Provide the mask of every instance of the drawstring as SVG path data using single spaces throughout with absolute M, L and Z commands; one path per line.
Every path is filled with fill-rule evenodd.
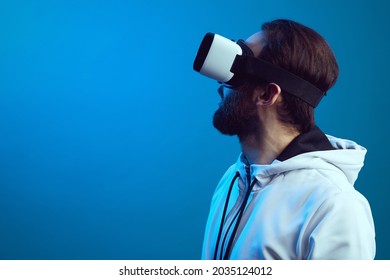
M 231 182 L 229 189 L 224 207 L 223 213 L 222 215 L 220 227 L 218 235 L 217 240 L 216 246 L 214 254 L 214 260 L 218 259 L 217 258 L 217 254 L 219 246 L 220 240 L 222 234 L 222 230 L 225 220 L 227 209 L 230 198 L 231 192 L 234 184 L 237 178 L 239 178 L 240 175 L 238 171 L 237 171 L 234 177 Z
M 221 248 L 220 253 L 219 259 L 222 259 L 223 258 L 222 253 L 223 255 L 223 249 L 225 246 L 226 239 L 230 230 L 234 223 L 234 222 L 239 214 L 240 212 L 241 211 L 237 211 L 226 231 L 226 233 L 223 239 Z
M 234 228 L 229 240 L 225 254 L 223 260 L 227 260 L 231 250 L 232 244 L 238 228 L 239 224 L 241 220 L 249 198 L 249 196 L 253 188 L 257 181 L 257 179 L 254 179 L 246 193 L 243 203 L 241 205 L 239 211 L 235 215 L 232 221 L 227 230 L 222 242 L 219 259 L 222 259 L 222 255 L 224 246 L 228 233 L 236 218 L 238 218 Z M 217 258 L 218 251 L 223 228 L 225 222 L 226 214 L 233 186 L 235 182 L 240 176 L 239 172 L 237 171 L 231 182 L 225 203 L 220 226 L 217 239 L 216 246 L 214 254 L 214 260 L 218 259 Z
M 222 259 L 227 260 L 228 260 L 230 253 L 232 249 L 232 244 L 234 239 L 239 225 L 241 220 L 249 198 L 249 196 L 254 186 L 257 182 L 257 179 L 255 178 L 248 189 L 244 200 L 240 208 L 239 213 L 240 213 L 234 228 L 232 233 L 230 237 L 229 243 L 228 243 L 224 258 Z

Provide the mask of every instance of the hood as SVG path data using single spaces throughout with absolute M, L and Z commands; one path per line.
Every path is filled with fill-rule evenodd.
M 240 172 L 241 178 L 245 181 L 246 170 L 250 169 L 252 180 L 254 177 L 260 182 L 269 181 L 273 175 L 279 174 L 291 171 L 295 171 L 301 169 L 316 169 L 320 171 L 332 170 L 333 171 L 342 172 L 349 182 L 349 183 L 353 185 L 357 178 L 360 171 L 364 164 L 365 155 L 367 151 L 365 148 L 352 141 L 335 137 L 328 135 L 326 135 L 330 143 L 335 149 L 333 150 L 308 152 L 297 155 L 284 161 L 274 160 L 270 165 L 264 165 L 252 164 L 249 167 L 241 153 L 236 164 L 236 168 Z

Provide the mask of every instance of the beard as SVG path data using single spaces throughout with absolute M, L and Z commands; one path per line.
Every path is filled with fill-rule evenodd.
M 236 134 L 240 138 L 244 138 L 258 131 L 260 124 L 255 103 L 246 91 L 234 90 L 224 98 L 220 106 L 213 115 L 213 126 L 223 134 L 232 136 Z

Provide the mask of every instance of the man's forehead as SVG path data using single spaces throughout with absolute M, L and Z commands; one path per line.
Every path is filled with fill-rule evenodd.
M 255 57 L 257 57 L 260 53 L 263 46 L 265 44 L 263 32 L 257 32 L 245 40 L 245 44 L 251 48 L 253 52 Z

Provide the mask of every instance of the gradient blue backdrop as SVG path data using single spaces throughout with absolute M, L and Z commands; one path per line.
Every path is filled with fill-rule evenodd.
M 219 99 L 216 92 L 217 84 L 191 71 L 193 59 L 204 33 L 211 31 L 233 38 L 245 38 L 258 31 L 262 22 L 278 18 L 290 18 L 316 29 L 328 40 L 338 58 L 341 74 L 338 82 L 317 110 L 317 122 L 326 133 L 355 140 L 368 148 L 366 164 L 355 187 L 368 198 L 371 204 L 377 229 L 377 259 L 390 259 L 389 224 L 389 196 L 388 165 L 389 100 L 387 82 L 389 78 L 389 6 L 386 1 L 346 1 L 284 0 L 262 1 L 249 0 L 145 1 L 39 1 L 1 0 L 0 5 L 0 259 L 196 259 L 200 257 L 204 227 L 212 194 L 221 175 L 237 158 L 239 147 L 236 139 L 223 136 L 213 129 L 211 119 Z

